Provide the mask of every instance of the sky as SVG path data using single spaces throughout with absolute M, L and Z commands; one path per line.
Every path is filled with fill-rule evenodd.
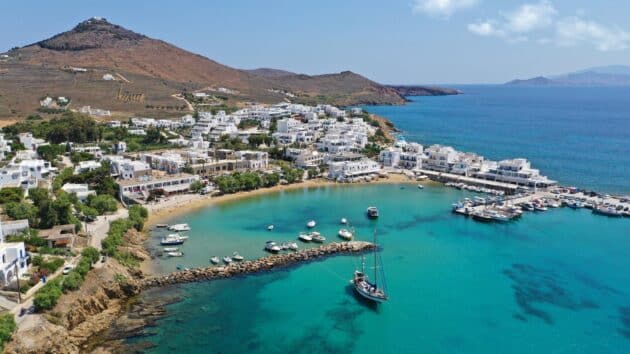
M 369 0 L 310 0 L 292 1 L 284 0 L 176 1 L 64 0 L 53 2 L 22 0 L 18 1 L 0 0 L 0 52 L 33 43 L 70 29 L 80 22 L 93 16 L 105 17 L 108 21 L 154 38 L 160 39 L 230 66 L 240 68 L 272 67 L 308 74 L 319 74 L 351 70 L 379 82 L 391 84 L 500 83 L 514 79 L 565 73 L 594 66 L 619 64 L 630 65 L 630 1 L 612 0 Z

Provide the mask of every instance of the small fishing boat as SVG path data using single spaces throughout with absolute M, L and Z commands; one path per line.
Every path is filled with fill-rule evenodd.
M 417 185 L 418 189 L 424 189 L 424 186 L 420 184 Z
M 180 224 L 175 224 L 168 227 L 169 230 L 174 231 L 181 232 L 186 231 L 190 231 L 190 228 L 188 224 L 184 223 Z
M 340 237 L 346 240 L 352 240 L 353 236 L 352 232 L 344 228 L 343 228 L 339 230 L 338 235 Z
M 239 262 L 239 261 L 243 261 L 244 259 L 244 257 L 239 254 L 239 253 L 235 251 L 233 254 L 232 259 L 233 260 Z
M 306 225 L 309 228 L 314 228 L 316 226 L 316 222 L 313 220 L 311 220 L 307 222 Z
M 271 224 L 267 226 L 267 230 L 270 231 L 272 231 L 274 229 L 274 225 L 272 224 Z
M 211 258 L 210 257 L 210 262 L 214 264 L 219 264 L 220 262 L 220 261 L 219 257 L 215 256 Z
M 298 239 L 304 242 L 311 242 L 313 240 L 311 235 L 303 232 L 299 234 Z
M 179 250 L 178 247 L 166 247 L 162 250 L 165 252 L 175 252 Z
M 345 218 L 341 218 L 340 223 L 344 225 L 348 223 L 347 219 Z
M 224 257 L 223 258 L 223 262 L 227 264 L 228 264 L 232 263 L 232 259 L 230 257 L 226 256 Z
M 534 207 L 534 211 L 547 211 L 548 209 L 547 207 L 542 204 L 535 204 Z
M 180 257 L 184 255 L 183 252 L 182 252 L 176 251 L 178 252 L 167 252 L 166 254 L 170 257 Z
M 277 253 L 282 249 L 273 241 L 267 241 L 265 246 L 265 250 L 272 253 Z
M 367 214 L 368 218 L 375 219 L 379 217 L 379 212 L 377 208 L 373 206 L 371 206 L 367 208 Z
M 295 251 L 298 250 L 299 247 L 297 243 L 293 242 L 292 242 L 288 244 L 288 248 L 291 250 Z
M 313 242 L 322 243 L 327 239 L 318 232 L 313 232 L 308 236 L 310 236 Z
M 350 281 L 353 285 L 356 292 L 365 299 L 378 303 L 384 302 L 388 300 L 384 284 L 384 273 L 382 274 L 383 282 L 382 288 L 378 286 L 378 264 L 378 258 L 377 251 L 378 247 L 374 247 L 374 278 L 371 282 L 365 272 L 365 256 L 362 256 L 362 266 L 361 270 L 355 270 L 353 279 Z M 376 245 L 376 232 L 374 232 L 374 245 Z
M 480 221 L 483 222 L 491 222 L 494 220 L 493 215 L 487 212 L 483 211 L 476 211 L 471 214 L 474 220 Z

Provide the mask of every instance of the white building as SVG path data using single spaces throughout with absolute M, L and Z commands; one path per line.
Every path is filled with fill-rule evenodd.
M 496 167 L 491 168 L 487 171 L 483 171 L 476 173 L 476 177 L 503 182 L 513 183 L 533 187 L 544 187 L 556 184 L 557 182 L 549 179 L 545 176 L 540 175 L 539 170 L 532 168 L 530 162 L 523 158 L 517 158 L 515 159 L 499 161 Z
M 366 158 L 356 161 L 344 161 L 330 162 L 328 165 L 329 168 L 328 177 L 335 180 L 341 181 L 350 180 L 354 178 L 365 176 L 373 174 L 379 173 L 380 169 L 380 165 L 376 162 Z
M 170 153 L 166 152 L 162 154 L 146 153 L 140 155 L 140 159 L 149 164 L 151 168 L 173 174 L 174 173 L 178 173 L 186 166 L 186 161 L 181 154 L 175 153 Z
M 74 174 L 78 174 L 89 171 L 95 170 L 101 167 L 101 163 L 97 161 L 93 160 L 90 160 L 86 161 L 80 161 L 76 166 L 75 164 Z
M 6 156 L 4 155 L 7 153 L 11 152 L 11 146 L 9 141 L 5 140 L 4 134 L 0 134 L 0 160 L 4 160 Z
M 88 185 L 86 184 L 80 184 L 66 183 L 60 188 L 64 191 L 71 194 L 74 193 L 80 201 L 84 202 L 88 197 L 90 195 L 96 195 L 96 192 L 93 190 L 89 190 Z
M 0 222 L 0 285 L 4 286 L 9 285 L 11 281 L 24 274 L 27 269 L 27 261 L 29 257 L 26 252 L 23 242 L 5 242 L 1 224 Z
M 132 179 L 119 181 L 119 194 L 127 196 L 141 196 L 146 197 L 151 190 L 161 189 L 168 194 L 188 192 L 192 183 L 199 180 L 199 176 L 183 173 L 179 174 L 158 176 L 148 176 Z
M 287 148 L 285 155 L 293 160 L 297 167 L 300 168 L 305 169 L 318 167 L 324 163 L 324 154 L 321 153 L 315 150 L 305 149 Z
M 248 169 L 253 170 L 266 170 L 268 167 L 268 153 L 260 151 L 237 151 L 235 152 L 237 159 L 247 161 L 248 163 Z
M 449 146 L 436 145 L 432 145 L 425 149 L 425 156 L 422 164 L 423 168 L 444 172 L 448 172 L 457 159 L 458 154 L 456 150 Z
M 36 138 L 29 132 L 25 132 L 27 133 L 22 133 L 18 134 L 18 136 L 20 143 L 24 145 L 25 148 L 32 151 L 36 151 L 39 146 L 50 145 L 43 139 Z

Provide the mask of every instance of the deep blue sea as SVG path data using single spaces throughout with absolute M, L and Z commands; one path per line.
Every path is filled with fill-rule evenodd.
M 177 294 L 183 301 L 167 306 L 167 314 L 141 337 L 128 339 L 129 343 L 148 342 L 155 346 L 148 353 L 398 353 L 630 353 L 630 219 L 598 216 L 587 210 L 555 209 L 542 213 L 528 213 L 517 221 L 504 224 L 484 224 L 450 213 L 450 205 L 468 193 L 432 184 L 420 191 L 415 185 L 346 185 L 288 191 L 210 206 L 164 222 L 188 222 L 192 228 L 190 238 L 182 248 L 186 256 L 176 259 L 158 258 L 157 267 L 164 272 L 174 271 L 177 266 L 208 266 L 210 257 L 230 255 L 236 250 L 247 258 L 262 257 L 265 240 L 294 241 L 308 219 L 316 219 L 318 232 L 335 241 L 341 217 L 346 217 L 357 229 L 358 238 L 370 240 L 373 229 L 377 230 L 390 301 L 373 307 L 356 297 L 347 283 L 358 263 L 357 257 L 340 256 L 276 272 L 253 276 L 170 287 L 141 295 L 150 302 L 159 296 Z M 515 88 L 470 86 L 461 88 L 467 93 L 459 96 L 411 98 L 414 102 L 402 107 L 368 107 L 370 111 L 386 116 L 404 131 L 405 138 L 426 144 L 440 143 L 483 154 L 490 158 L 527 157 L 546 174 L 562 182 L 612 192 L 630 192 L 629 171 L 630 160 L 629 141 L 630 89 Z M 367 205 L 378 205 L 382 216 L 374 222 L 364 218 Z M 149 245 L 158 248 L 160 233 L 153 233 Z M 277 227 L 270 233 L 265 228 L 270 222 Z
M 458 86 L 465 94 L 454 96 L 422 97 L 408 97 L 412 101 L 404 106 L 374 106 L 364 107 L 369 111 L 391 119 L 396 126 L 402 130 L 405 139 L 428 145 L 436 143 L 453 146 L 460 150 L 475 152 L 492 159 L 526 157 L 544 174 L 564 184 L 611 193 L 630 194 L 630 87 L 517 87 L 492 85 L 488 86 Z

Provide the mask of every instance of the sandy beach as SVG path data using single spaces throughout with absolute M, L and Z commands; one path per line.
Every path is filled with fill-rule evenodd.
M 173 196 L 157 204 L 151 204 L 145 205 L 149 211 L 149 217 L 145 225 L 146 230 L 157 223 L 163 223 L 164 220 L 188 213 L 194 210 L 216 204 L 230 202 L 257 196 L 274 193 L 293 190 L 316 188 L 327 186 L 333 187 L 338 186 L 377 184 L 417 183 L 413 180 L 402 174 L 389 174 L 387 178 L 382 178 L 374 181 L 346 184 L 348 183 L 338 183 L 324 179 L 309 180 L 298 183 L 287 185 L 280 185 L 269 188 L 262 188 L 256 190 L 216 196 L 193 194 L 186 194 Z

